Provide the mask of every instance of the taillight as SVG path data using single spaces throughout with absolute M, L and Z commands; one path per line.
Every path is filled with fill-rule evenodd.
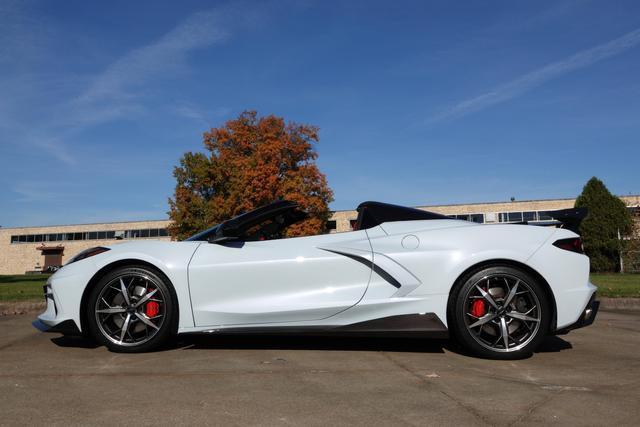
M 580 237 L 575 238 L 568 238 L 555 241 L 553 245 L 561 249 L 562 249 L 582 254 L 584 254 L 584 250 L 582 241 Z

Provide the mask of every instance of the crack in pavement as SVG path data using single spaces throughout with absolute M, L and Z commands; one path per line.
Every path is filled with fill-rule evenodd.
M 419 380 L 419 383 L 437 388 L 439 392 L 457 405 L 461 407 L 471 415 L 482 420 L 484 424 L 489 425 L 495 424 L 489 420 L 486 416 L 479 412 L 474 408 L 468 405 L 456 398 L 450 395 L 443 390 L 441 385 L 439 385 L 434 381 L 428 381 L 422 376 L 415 372 L 405 365 L 391 357 L 390 355 L 385 352 L 381 352 L 382 355 L 393 364 L 405 372 Z
M 535 402 L 527 409 L 526 413 L 522 414 L 522 415 L 512 422 L 507 425 L 512 426 L 523 422 L 531 416 L 535 411 L 537 409 L 554 398 L 559 394 L 560 394 L 561 390 L 555 392 L 548 395 L 541 399 L 537 402 Z

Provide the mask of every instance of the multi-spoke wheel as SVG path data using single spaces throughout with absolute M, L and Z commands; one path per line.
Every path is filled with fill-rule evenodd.
M 175 312 L 175 295 L 166 278 L 150 269 L 137 267 L 126 267 L 112 271 L 101 279 L 90 295 L 90 311 L 87 317 L 89 328 L 96 338 L 112 350 L 128 352 L 147 351 L 157 347 L 174 332 L 177 316 Z
M 527 273 L 511 267 L 496 267 L 484 269 L 466 277 L 457 289 L 457 293 L 450 309 L 453 334 L 468 350 L 486 357 L 508 359 L 519 358 L 530 354 L 540 343 L 549 327 L 550 311 L 546 294 L 539 284 Z

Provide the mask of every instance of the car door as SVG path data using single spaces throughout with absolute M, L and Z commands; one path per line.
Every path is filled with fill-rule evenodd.
M 328 318 L 358 303 L 365 293 L 371 274 L 371 264 L 365 261 L 371 259 L 371 247 L 365 231 L 352 232 L 275 240 L 201 244 L 193 256 L 189 268 L 189 281 L 194 319 L 197 326 L 260 324 L 282 322 L 312 321 Z M 344 254 L 357 254 L 350 258 Z

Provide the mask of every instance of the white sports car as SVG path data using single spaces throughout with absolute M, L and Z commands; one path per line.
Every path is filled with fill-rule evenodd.
M 589 258 L 583 254 L 580 236 L 564 228 L 508 224 L 482 225 L 416 209 L 368 201 L 359 205 L 357 224 L 351 232 L 282 239 L 285 228 L 307 217 L 294 202 L 279 201 L 236 217 L 181 242 L 143 241 L 84 250 L 48 279 L 45 289 L 47 308 L 34 323 L 38 329 L 92 337 L 113 351 L 132 352 L 155 350 L 177 333 L 264 333 L 365 334 L 420 337 L 450 336 L 468 351 L 483 357 L 510 359 L 526 356 L 535 350 L 547 334 L 557 334 L 592 323 L 597 312 L 596 289 L 589 281 Z

